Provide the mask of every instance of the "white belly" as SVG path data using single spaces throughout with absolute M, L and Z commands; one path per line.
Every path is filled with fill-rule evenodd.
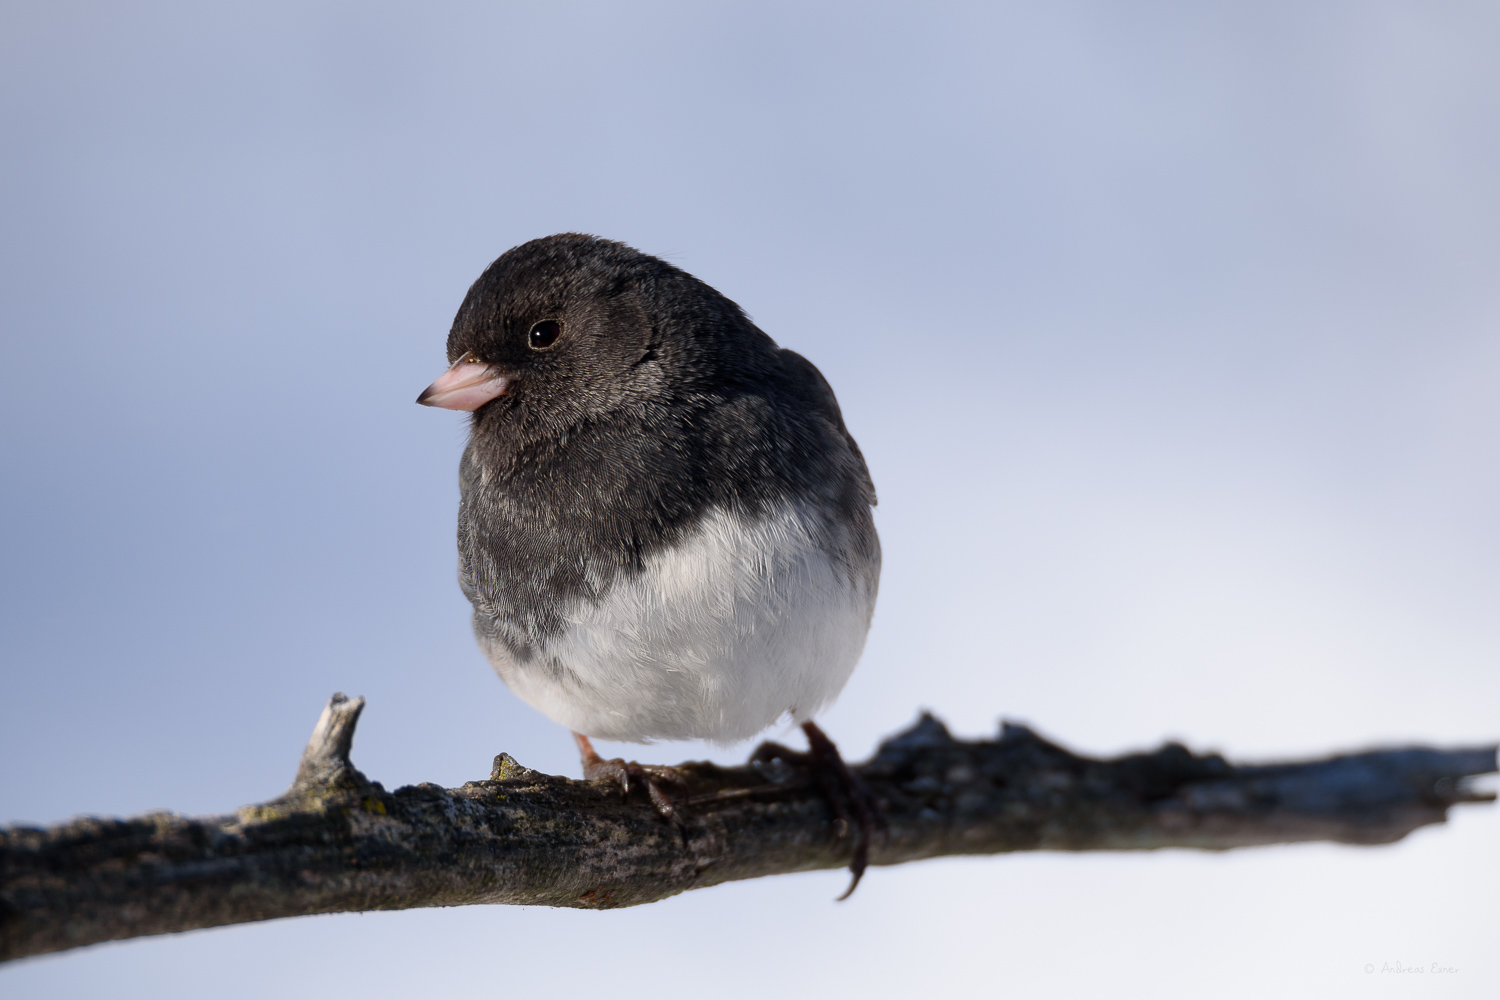
M 791 504 L 757 523 L 716 509 L 680 546 L 653 555 L 641 574 L 617 579 L 598 604 L 580 603 L 567 614 L 568 627 L 527 662 L 516 662 L 495 644 L 485 650 L 502 679 L 524 700 L 561 724 L 591 737 L 634 742 L 699 738 L 724 743 L 750 738 L 787 715 L 800 723 L 826 707 L 843 688 L 862 651 L 875 602 L 879 565 L 843 567 L 815 543 L 820 523 Z

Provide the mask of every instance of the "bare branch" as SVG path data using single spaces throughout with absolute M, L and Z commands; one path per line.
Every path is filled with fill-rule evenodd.
M 16 827 L 0 831 L 0 961 L 105 941 L 303 914 L 487 903 L 603 908 L 636 905 L 721 882 L 847 865 L 852 844 L 833 838 L 829 806 L 792 753 L 772 754 L 769 762 L 728 768 L 702 762 L 679 766 L 689 781 L 683 829 L 664 822 L 643 795 L 626 797 L 610 786 L 539 774 L 500 754 L 488 779 L 450 790 L 428 783 L 388 792 L 355 769 L 348 754 L 363 701 L 339 694 L 325 708 L 286 795 L 226 816 L 188 818 L 162 812 L 123 820 L 83 819 L 46 829 Z M 1496 770 L 1496 748 L 1380 750 L 1303 763 L 1234 767 L 1216 755 L 1196 756 L 1178 744 L 1111 760 L 1080 758 L 1019 726 L 1005 725 L 996 741 L 959 742 L 932 716 L 923 716 L 913 728 L 883 743 L 875 757 L 856 769 L 879 803 L 886 833 L 874 846 L 871 863 L 884 866 L 936 856 L 1035 850 L 1223 849 L 1321 840 L 1368 845 L 1394 842 L 1418 827 L 1444 821 L 1449 805 L 1494 799 L 1468 788 L 1467 778 Z

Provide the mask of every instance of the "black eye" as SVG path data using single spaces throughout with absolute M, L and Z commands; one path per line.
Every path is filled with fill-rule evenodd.
M 537 323 L 531 328 L 528 341 L 531 348 L 535 350 L 546 350 L 555 344 L 562 332 L 562 325 L 556 320 L 545 320 Z

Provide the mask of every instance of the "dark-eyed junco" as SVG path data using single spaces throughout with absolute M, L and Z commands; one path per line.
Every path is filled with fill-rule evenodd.
M 807 731 L 815 760 L 849 778 L 831 743 L 810 720 L 841 691 L 861 654 L 875 605 L 881 556 L 872 514 L 876 494 L 860 450 L 845 427 L 833 391 L 810 361 L 775 344 L 731 301 L 692 275 L 623 244 L 576 233 L 525 242 L 494 261 L 468 291 L 447 339 L 449 369 L 417 399 L 426 405 L 473 411 L 471 435 L 460 464 L 460 586 L 473 604 L 477 640 L 501 677 L 522 699 L 576 733 L 587 778 L 641 779 L 664 814 L 672 815 L 668 770 L 599 759 L 587 737 L 635 742 L 696 738 L 726 743 L 745 739 L 788 717 Z M 849 787 L 863 832 L 856 850 L 856 881 L 868 844 L 868 805 Z

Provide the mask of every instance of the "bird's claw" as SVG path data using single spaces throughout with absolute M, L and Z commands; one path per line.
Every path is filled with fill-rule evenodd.
M 623 794 L 629 795 L 634 782 L 645 787 L 652 803 L 663 817 L 681 823 L 676 806 L 663 789 L 663 785 L 670 785 L 685 790 L 688 782 L 675 768 L 661 765 L 648 765 L 616 758 L 612 759 L 595 758 L 584 762 L 584 779 L 591 781 L 604 781 L 618 784 Z
M 808 768 L 820 784 L 833 814 L 832 821 L 835 843 L 853 836 L 853 856 L 850 863 L 851 883 L 838 900 L 847 899 L 857 887 L 867 867 L 874 833 L 878 829 L 884 833 L 886 829 L 876 801 L 864 783 L 844 762 L 836 746 L 816 724 L 807 721 L 802 727 L 809 741 L 809 749 L 805 754 L 773 742 L 763 742 L 749 758 L 752 764 L 768 764 L 778 761 Z M 773 781 L 785 780 L 772 776 Z
M 575 733 L 580 752 L 584 779 L 590 781 L 600 781 L 618 784 L 623 794 L 629 797 L 633 782 L 645 787 L 650 801 L 662 817 L 672 822 L 682 836 L 686 839 L 685 826 L 679 809 L 664 789 L 666 785 L 674 786 L 686 793 L 688 781 L 681 772 L 671 766 L 643 764 L 618 758 L 604 759 L 595 752 L 587 738 Z

